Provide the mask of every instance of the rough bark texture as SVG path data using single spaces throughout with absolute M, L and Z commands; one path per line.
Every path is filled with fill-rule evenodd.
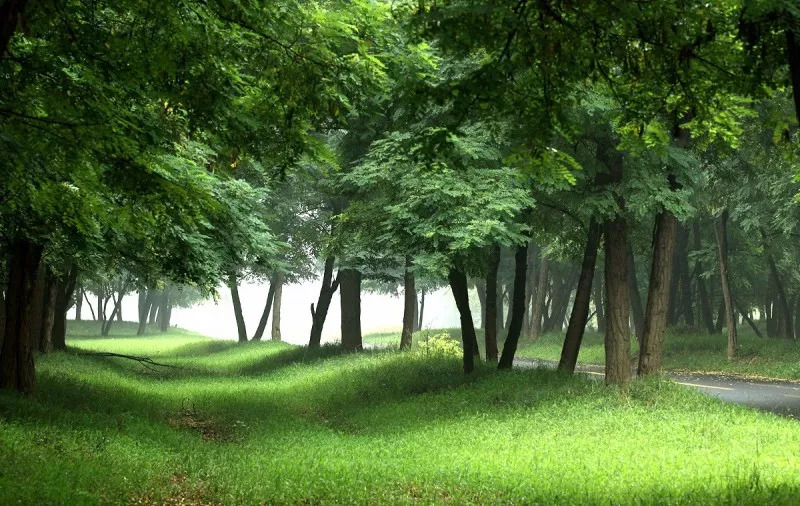
M 630 242 L 627 247 L 628 283 L 629 281 L 629 294 L 631 301 L 631 308 L 634 325 L 635 335 L 638 342 L 641 343 L 643 332 L 644 334 L 644 312 L 641 301 L 636 274 L 635 256 Z
M 311 304 L 312 326 L 309 341 L 309 347 L 319 347 L 321 342 L 321 336 L 324 324 L 332 297 L 339 285 L 338 278 L 332 280 L 335 258 L 331 256 L 326 259 L 324 268 L 322 282 L 318 299 L 317 305 Z
M 503 346 L 503 350 L 498 365 L 498 369 L 509 369 L 512 367 L 525 315 L 525 289 L 527 274 L 527 244 L 517 248 L 515 254 L 515 273 L 511 307 L 512 317 L 508 327 L 508 332 Z
M 30 340 L 30 311 L 32 291 L 42 254 L 42 247 L 25 240 L 15 240 L 9 251 L 5 315 L 5 326 L 3 342 L 0 351 L 0 388 L 13 389 L 30 395 L 35 389 L 35 372 L 33 358 L 33 344 Z
M 281 328 L 281 317 L 282 293 L 284 282 L 284 275 L 281 273 L 277 273 L 275 281 L 275 289 L 273 301 L 271 336 L 271 340 L 276 341 L 282 341 Z
M 726 321 L 728 329 L 728 359 L 732 360 L 735 356 L 738 345 L 738 341 L 736 323 L 734 318 L 732 296 L 729 283 L 728 262 L 727 253 L 728 249 L 727 240 L 727 228 L 728 212 L 726 209 L 717 221 L 715 229 L 716 234 L 718 255 L 720 267 L 720 273 L 722 290 Z
M 417 311 L 414 273 L 411 269 L 412 265 L 412 260 L 410 256 L 405 259 L 404 288 L 404 307 L 400 345 L 401 350 L 410 348 L 412 343 L 412 338 L 414 323 L 414 318 Z
M 448 279 L 455 302 L 460 316 L 460 322 L 462 335 L 463 357 L 463 367 L 465 375 L 471 373 L 474 369 L 474 351 L 473 349 L 476 339 L 473 320 L 469 304 L 468 289 L 467 280 L 464 272 L 452 266 L 449 272 Z
M 497 287 L 498 273 L 500 258 L 500 245 L 491 248 L 488 260 L 488 271 L 485 285 L 486 287 L 486 307 L 484 325 L 485 351 L 487 361 L 495 363 L 498 359 L 497 328 Z
M 704 326 L 709 334 L 713 334 L 715 332 L 713 315 L 712 310 L 712 304 L 705 280 L 701 275 L 703 270 L 702 266 L 698 261 L 696 264 L 696 270 L 697 274 L 696 281 L 698 289 L 699 306 L 700 310 L 700 316 Z M 700 225 L 697 221 L 693 224 L 694 244 L 694 250 L 702 250 Z
M 542 329 L 542 318 L 545 305 L 545 298 L 548 279 L 548 259 L 542 255 L 540 262 L 537 287 L 532 306 L 531 329 L 531 337 L 534 341 L 540 337 Z
M 666 328 L 669 299 L 677 229 L 677 219 L 669 212 L 665 210 L 658 215 L 657 219 L 653 249 L 653 255 L 645 316 L 645 324 L 640 349 L 638 367 L 638 375 L 643 376 L 660 372 L 663 362 L 663 345 Z
M 230 273 L 228 280 L 228 284 L 231 294 L 236 324 L 237 324 L 238 342 L 242 343 L 248 341 L 246 326 L 243 316 L 242 308 L 238 288 L 238 281 L 236 275 Z
M 612 221 L 606 222 L 604 226 L 606 306 L 607 310 L 606 314 L 605 351 L 606 355 L 605 374 L 605 383 L 611 385 L 619 385 L 627 383 L 630 379 L 631 369 L 629 329 L 629 298 L 627 272 L 627 241 L 625 225 L 620 217 Z
M 252 338 L 252 341 L 260 341 L 266 328 L 270 313 L 272 309 L 276 289 L 275 276 L 270 280 L 270 284 L 264 309 L 256 330 Z
M 574 372 L 579 352 L 588 318 L 592 284 L 593 280 L 600 237 L 600 227 L 593 217 L 589 225 L 583 259 L 574 302 L 558 366 L 559 370 Z
M 360 318 L 361 316 L 361 303 L 360 299 L 361 281 L 361 273 L 354 269 L 339 269 L 338 278 L 340 282 L 341 330 L 341 342 L 344 349 L 348 351 L 358 351 L 363 349 Z

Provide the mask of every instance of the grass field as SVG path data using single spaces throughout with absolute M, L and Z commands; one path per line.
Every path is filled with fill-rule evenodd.
M 742 333 L 739 338 L 740 345 L 736 359 L 732 361 L 727 360 L 727 341 L 724 335 L 714 336 L 669 332 L 665 341 L 665 368 L 674 371 L 706 372 L 757 378 L 800 380 L 800 341 L 759 338 L 750 333 Z M 544 334 L 535 342 L 521 338 L 517 353 L 519 358 L 535 358 L 555 361 L 559 360 L 564 337 L 561 333 Z M 602 334 L 586 332 L 579 356 L 579 363 L 603 365 L 605 357 Z M 364 337 L 366 341 L 380 345 L 398 346 L 400 333 L 381 333 L 376 340 L 372 335 Z M 425 336 L 445 332 L 460 342 L 460 329 L 429 329 L 415 334 L 414 342 L 425 340 Z M 634 358 L 638 352 L 637 343 L 633 338 L 631 353 Z M 482 332 L 478 330 L 479 343 L 482 349 Z
M 413 352 L 371 351 L 355 355 L 328 346 L 316 352 L 273 342 L 240 344 L 213 340 L 176 329 L 163 336 L 136 338 L 133 326 L 119 325 L 112 339 L 96 339 L 88 328 L 71 326 L 70 351 L 38 358 L 38 393 L 31 399 L 0 392 L 0 504 L 269 504 L 374 503 L 526 504 L 743 503 L 795 504 L 800 490 L 800 433 L 797 422 L 719 402 L 666 381 L 635 381 L 625 392 L 580 378 L 543 370 L 500 372 L 481 366 L 470 378 L 461 374 L 458 357 L 438 346 L 420 346 Z M 143 366 L 131 360 L 77 355 L 78 350 L 99 350 L 148 355 L 158 362 L 179 367 Z

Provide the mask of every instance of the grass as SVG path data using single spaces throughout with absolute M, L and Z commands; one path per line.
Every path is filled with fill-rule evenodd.
M 374 503 L 526 504 L 749 503 L 793 504 L 800 493 L 800 433 L 797 422 L 719 402 L 666 381 L 635 381 L 625 392 L 580 378 L 543 370 L 500 372 L 482 366 L 469 378 L 460 373 L 459 357 L 420 348 L 411 352 L 373 351 L 345 355 L 333 346 L 315 352 L 275 342 L 239 344 L 208 339 L 175 329 L 163 336 L 137 338 L 122 325 L 113 339 L 97 339 L 72 325 L 69 352 L 38 357 L 38 393 L 33 399 L 0 392 L 0 504 L 263 504 Z M 144 353 L 181 368 L 146 369 L 134 361 L 75 355 L 75 351 L 87 348 L 136 354 Z
M 739 348 L 736 358 L 732 361 L 727 360 L 727 343 L 725 335 L 713 336 L 681 332 L 678 328 L 669 331 L 665 341 L 664 365 L 667 370 L 686 372 L 702 372 L 754 378 L 792 380 L 800 380 L 800 342 L 792 340 L 759 338 L 750 333 L 742 333 L 739 337 Z M 549 333 L 534 342 L 528 339 L 521 338 L 516 356 L 522 358 L 533 358 L 555 361 L 559 360 L 564 337 L 563 333 Z M 579 355 L 579 362 L 585 364 L 603 365 L 605 360 L 603 335 L 595 332 L 586 332 Z M 379 336 L 365 336 L 365 341 L 380 345 L 396 346 L 399 341 L 399 333 L 386 333 Z M 414 334 L 414 343 L 418 342 L 427 336 L 439 333 L 448 333 L 455 339 L 461 341 L 460 329 L 430 329 Z M 631 353 L 634 358 L 638 352 L 638 345 L 633 338 Z M 482 347 L 482 332 L 478 330 L 479 343 Z

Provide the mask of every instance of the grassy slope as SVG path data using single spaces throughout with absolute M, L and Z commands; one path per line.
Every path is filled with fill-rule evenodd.
M 590 381 L 546 371 L 496 372 L 488 367 L 465 379 L 456 358 L 410 353 L 374 352 L 340 356 L 333 347 L 315 353 L 278 343 L 235 344 L 175 331 L 163 337 L 101 339 L 86 337 L 68 341 L 72 347 L 145 354 L 184 368 L 150 371 L 131 361 L 58 353 L 39 358 L 39 392 L 33 400 L 0 393 L 0 504 L 132 502 L 183 504 L 451 502 L 456 503 L 621 503 L 654 502 L 793 503 L 800 492 L 800 432 L 796 422 L 728 405 L 665 382 L 635 382 L 626 393 Z
M 714 336 L 690 334 L 669 334 L 665 342 L 665 367 L 670 370 L 681 371 L 698 371 L 753 377 L 794 380 L 800 380 L 800 342 L 789 340 L 757 338 L 754 334 L 743 333 L 739 338 L 740 348 L 735 361 L 728 361 L 726 335 Z M 557 361 L 560 357 L 564 335 L 554 333 L 544 335 L 537 342 L 521 339 L 517 353 L 518 358 L 537 358 Z M 604 365 L 603 334 L 587 332 L 580 351 L 579 363 Z M 399 341 L 399 333 L 389 334 L 379 334 L 379 340 L 367 335 L 364 340 L 384 345 L 396 345 Z M 447 332 L 460 341 L 460 329 L 433 329 L 415 334 L 415 340 L 423 339 L 425 334 Z M 639 350 L 634 339 L 632 345 L 632 356 Z M 480 342 L 483 335 L 478 330 Z

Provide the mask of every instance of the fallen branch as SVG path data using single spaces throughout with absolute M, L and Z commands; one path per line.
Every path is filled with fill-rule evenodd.
M 180 369 L 181 367 L 173 365 L 160 363 L 153 361 L 150 357 L 129 355 L 106 352 L 82 352 L 77 355 L 84 356 L 113 357 L 118 358 L 122 358 L 136 361 L 145 366 L 156 366 L 174 368 Z

